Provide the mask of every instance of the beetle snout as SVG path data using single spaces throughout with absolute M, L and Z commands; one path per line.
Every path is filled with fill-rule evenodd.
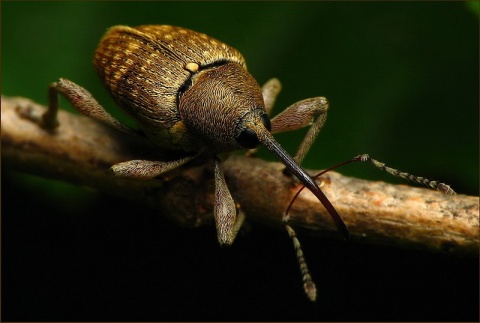
M 256 147 L 261 144 L 260 138 L 266 134 L 264 133 L 269 133 L 271 129 L 271 124 L 268 114 L 264 113 L 259 116 L 258 115 L 244 125 L 237 139 L 238 143 L 244 148 L 251 149 Z

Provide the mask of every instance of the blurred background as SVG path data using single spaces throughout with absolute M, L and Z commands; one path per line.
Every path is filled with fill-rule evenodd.
M 317 96 L 327 96 L 331 107 L 325 127 L 304 162 L 305 168 L 322 169 L 365 152 L 393 167 L 450 184 L 459 193 L 478 196 L 479 116 L 479 58 L 478 2 L 48 2 L 2 2 L 2 95 L 28 97 L 46 105 L 47 85 L 63 76 L 85 87 L 113 114 L 119 112 L 98 79 L 92 65 L 93 53 L 105 30 L 112 25 L 172 24 L 203 32 L 236 48 L 244 55 L 250 72 L 262 84 L 272 77 L 278 77 L 284 86 L 272 114 L 301 99 Z M 478 321 L 478 260 L 393 249 L 300 238 L 319 290 L 318 303 L 311 305 L 303 294 L 294 252 L 287 233 L 251 224 L 228 250 L 219 248 L 213 226 L 192 230 L 180 228 L 157 213 L 138 205 L 87 189 L 2 169 L 2 320 L 126 321 L 193 320 L 289 320 Z M 402 183 L 368 165 L 356 164 L 339 169 L 341 173 L 368 179 Z M 304 130 L 277 136 L 279 142 L 293 155 L 304 134 Z M 274 156 L 262 150 L 259 157 L 274 161 Z M 62 108 L 73 110 L 66 101 L 62 101 Z

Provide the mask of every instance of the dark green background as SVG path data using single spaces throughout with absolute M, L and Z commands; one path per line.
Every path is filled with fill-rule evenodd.
M 460 193 L 478 195 L 479 116 L 478 75 L 478 5 L 465 2 L 134 2 L 2 2 L 2 95 L 25 96 L 46 104 L 47 85 L 60 77 L 68 78 L 90 90 L 98 100 L 113 112 L 115 108 L 96 76 L 91 64 L 93 52 L 106 28 L 113 25 L 168 24 L 179 25 L 206 33 L 240 50 L 246 59 L 250 71 L 261 84 L 273 77 L 278 77 L 284 86 L 273 114 L 300 99 L 321 95 L 329 98 L 331 109 L 326 125 L 304 163 L 307 168 L 321 169 L 362 153 L 367 153 L 393 167 L 446 182 Z M 192 230 L 181 229 L 149 210 L 139 209 L 136 204 L 80 189 L 2 170 L 2 267 L 2 315 L 5 320 L 374 320 L 478 320 L 478 259 L 462 259 L 398 250 L 322 243 L 304 238 L 305 251 L 319 288 L 319 302 L 314 306 L 308 304 L 302 292 L 292 248 L 286 234 L 253 225 L 248 233 L 240 236 L 232 248 L 224 251 L 217 246 L 214 228 Z M 396 181 L 367 165 L 354 165 L 340 169 L 342 173 L 372 179 Z M 277 137 L 288 151 L 294 152 L 304 131 L 293 134 L 282 134 Z M 261 157 L 274 159 L 269 153 L 262 151 Z

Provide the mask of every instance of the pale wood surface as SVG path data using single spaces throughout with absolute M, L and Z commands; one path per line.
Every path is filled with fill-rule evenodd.
M 143 181 L 116 178 L 109 172 L 109 167 L 118 162 L 133 159 L 166 158 L 148 143 L 134 139 L 110 129 L 88 118 L 63 111 L 60 112 L 60 127 L 50 133 L 38 127 L 35 123 L 20 117 L 16 111 L 18 107 L 29 107 L 40 114 L 45 108 L 27 99 L 2 97 L 1 120 L 2 161 L 6 167 L 47 177 L 59 179 L 100 190 L 153 206 L 180 224 L 188 226 L 198 226 L 212 223 L 213 180 L 212 163 L 199 163 L 181 168 L 156 179 Z M 425 188 L 368 181 L 344 176 L 331 171 L 323 180 L 322 188 L 349 227 L 353 242 L 388 245 L 458 254 L 478 255 L 479 247 L 479 197 L 458 194 L 451 197 Z M 246 212 L 248 219 L 283 229 L 281 219 L 286 207 L 300 186 L 295 180 L 282 174 L 283 164 L 242 156 L 235 154 L 223 162 L 225 177 L 234 198 Z M 305 228 L 305 232 L 322 237 L 341 239 L 329 215 L 312 194 L 305 189 L 292 208 L 292 225 Z

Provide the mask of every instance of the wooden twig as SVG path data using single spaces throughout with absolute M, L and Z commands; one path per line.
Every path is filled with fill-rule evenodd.
M 172 219 L 183 225 L 196 226 L 212 223 L 213 177 L 210 163 L 193 162 L 156 179 L 142 181 L 114 177 L 108 169 L 115 163 L 132 159 L 163 159 L 171 157 L 160 154 L 156 148 L 147 142 L 124 135 L 81 115 L 60 111 L 59 115 L 60 127 L 53 132 L 45 131 L 33 122 L 22 117 L 19 112 L 29 108 L 31 114 L 41 114 L 46 108 L 24 98 L 1 97 L 1 121 L 2 163 L 9 168 L 87 186 L 156 207 Z M 369 181 L 343 176 L 333 171 L 322 177 L 322 189 L 336 208 L 349 228 L 354 241 L 468 255 L 477 255 L 479 250 L 479 198 L 465 195 L 446 196 L 438 192 L 423 188 Z M 282 215 L 291 199 L 301 186 L 294 178 L 282 175 L 283 165 L 276 162 L 268 162 L 254 158 L 234 155 L 223 162 L 226 180 L 233 196 L 247 214 L 247 218 L 267 225 L 282 227 Z M 291 209 L 291 221 L 293 225 L 302 227 L 313 235 L 339 237 L 331 218 L 315 197 L 305 189 Z

